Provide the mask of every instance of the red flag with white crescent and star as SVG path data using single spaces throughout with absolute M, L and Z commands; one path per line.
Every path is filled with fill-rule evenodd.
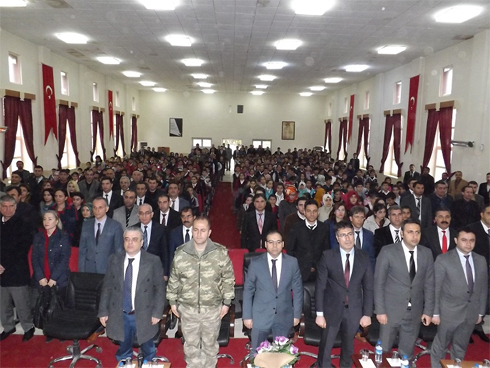
M 43 87 L 44 109 L 45 131 L 45 146 L 49 135 L 52 129 L 55 138 L 57 138 L 57 126 L 56 109 L 55 92 L 54 85 L 53 68 L 42 63 Z
M 353 129 L 353 125 L 354 107 L 354 103 L 355 95 L 351 95 L 350 98 L 349 118 L 348 136 L 348 140 L 347 140 L 350 144 Z
M 113 137 L 114 116 L 113 111 L 113 91 L 109 90 L 108 91 L 108 105 L 109 125 L 109 138 Z
M 410 144 L 410 152 L 412 151 L 413 147 L 414 136 L 416 116 L 417 102 L 418 98 L 419 80 L 420 75 L 410 78 L 409 91 L 408 109 L 407 118 L 407 126 L 406 141 L 405 154 L 407 151 Z

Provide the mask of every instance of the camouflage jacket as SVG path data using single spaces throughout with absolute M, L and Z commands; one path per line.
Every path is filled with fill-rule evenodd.
M 171 305 L 182 304 L 189 307 L 195 307 L 200 311 L 201 307 L 213 307 L 223 304 L 230 304 L 234 296 L 234 286 L 235 280 L 233 267 L 226 248 L 222 245 L 215 243 L 208 239 L 206 247 L 200 257 L 195 250 L 193 240 L 182 245 L 176 249 L 172 265 L 167 288 L 167 297 Z

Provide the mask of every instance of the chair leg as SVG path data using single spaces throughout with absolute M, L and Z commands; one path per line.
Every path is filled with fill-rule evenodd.
M 154 362 L 160 361 L 163 362 L 169 362 L 168 358 L 159 356 L 155 356 L 152 360 Z
M 308 352 L 299 352 L 300 357 L 302 355 L 314 358 L 314 359 L 318 359 L 318 356 L 316 354 Z
M 232 356 L 228 354 L 218 354 L 217 357 L 218 359 L 223 358 L 229 358 L 230 360 L 230 364 L 233 365 L 234 365 L 234 360 Z
M 96 348 L 96 351 L 100 353 L 103 350 L 95 344 L 90 345 L 81 351 L 80 348 L 80 344 L 78 340 L 74 340 L 72 345 L 69 350 L 71 350 L 72 354 L 67 356 L 65 356 L 53 359 L 49 364 L 49 367 L 53 367 L 53 364 L 61 361 L 72 360 L 71 365 L 70 363 L 70 368 L 74 368 L 77 361 L 81 359 L 90 360 L 96 362 L 98 368 L 103 366 L 100 360 L 92 356 L 86 355 L 84 353 L 93 348 Z

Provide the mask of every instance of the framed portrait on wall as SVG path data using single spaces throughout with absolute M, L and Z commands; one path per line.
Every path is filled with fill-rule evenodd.
M 282 140 L 294 140 L 295 138 L 295 122 L 293 121 L 283 121 L 282 124 Z
M 183 135 L 183 119 L 181 118 L 170 118 L 169 121 L 169 136 L 172 137 L 182 137 Z

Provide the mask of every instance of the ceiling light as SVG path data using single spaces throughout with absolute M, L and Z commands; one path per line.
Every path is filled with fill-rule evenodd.
M 111 65 L 116 65 L 120 64 L 120 60 L 116 58 L 112 57 L 97 57 L 97 60 L 102 63 L 104 64 Z
M 337 77 L 332 77 L 330 78 L 325 78 L 324 81 L 326 83 L 338 83 L 344 79 Z
M 201 66 L 204 62 L 203 60 L 199 59 L 191 58 L 193 59 L 183 59 L 182 61 L 186 66 L 191 67 Z
M 85 36 L 81 34 L 70 32 L 66 32 L 64 33 L 56 33 L 55 36 L 62 41 L 69 44 L 85 44 L 88 42 L 88 38 Z
M 380 54 L 395 55 L 400 53 L 406 50 L 407 47 L 406 46 L 398 45 L 387 45 L 377 49 L 377 53 Z
M 124 71 L 121 73 L 127 77 L 132 78 L 139 78 L 142 74 L 142 73 L 134 71 Z
M 361 72 L 365 70 L 370 66 L 367 65 L 349 65 L 344 68 L 347 72 Z
M 203 88 L 208 88 L 212 86 L 213 85 L 212 83 L 202 82 L 198 82 L 197 85 Z
M 143 86 L 148 87 L 152 87 L 156 85 L 156 83 L 151 81 L 140 81 L 139 83 Z
M 272 75 L 260 75 L 258 78 L 263 81 L 274 81 L 272 80 L 276 79 L 276 77 Z
M 165 40 L 171 44 L 172 46 L 176 46 L 189 47 L 192 45 L 192 39 L 189 37 L 182 35 L 170 35 L 166 37 L 165 36 Z
M 165 10 L 170 11 L 175 9 L 176 5 L 176 1 L 172 0 L 141 0 L 141 2 L 147 9 L 152 10 Z
M 0 0 L 0 7 L 25 7 L 27 6 L 27 2 L 24 0 Z
M 200 74 L 198 73 L 196 74 L 191 74 L 194 79 L 207 79 L 208 75 L 204 74 Z
M 276 49 L 279 50 L 296 50 L 302 43 L 303 42 L 297 39 L 282 39 L 284 40 L 277 41 L 275 44 Z
M 153 88 L 153 91 L 158 92 L 164 92 L 167 90 L 164 88 L 160 87 L 157 87 Z
M 322 91 L 327 87 L 321 86 L 313 86 L 308 88 L 312 91 Z
M 287 63 L 283 62 L 269 62 L 264 64 L 265 67 L 270 70 L 277 70 L 281 69 L 287 65 Z
M 327 11 L 332 8 L 334 4 L 334 0 L 295 0 L 292 5 L 292 7 L 296 14 L 303 15 L 323 15 Z
M 308 97 L 314 94 L 310 92 L 302 92 L 301 91 L 300 96 L 304 97 Z
M 254 95 L 262 95 L 266 92 L 262 91 L 251 91 L 250 93 Z
M 260 85 L 256 85 L 254 86 L 258 89 L 265 89 L 269 86 L 265 85 L 264 85 L 258 84 Z
M 212 89 L 203 89 L 202 92 L 206 94 L 214 94 L 216 91 Z
M 459 6 L 450 7 L 443 10 L 435 14 L 435 18 L 436 22 L 447 23 L 462 23 L 466 21 L 479 15 L 483 11 L 482 7 L 477 6 L 473 5 L 457 5 Z

